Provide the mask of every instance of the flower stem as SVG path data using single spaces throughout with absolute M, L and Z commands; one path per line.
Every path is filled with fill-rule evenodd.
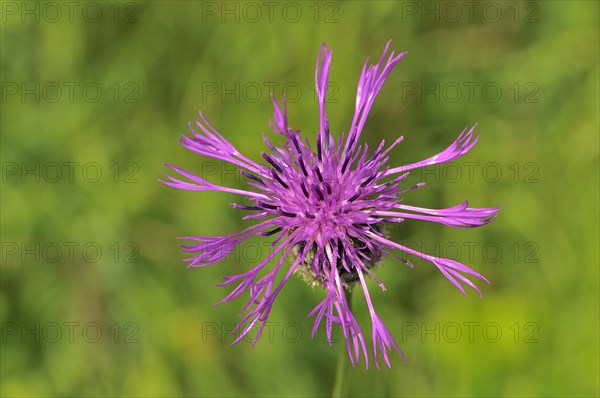
M 348 386 L 349 388 L 348 378 L 349 360 L 346 345 L 343 341 L 339 341 L 339 349 L 337 367 L 332 397 L 337 398 L 348 397 Z M 352 289 L 348 289 L 344 288 L 344 292 L 348 307 L 348 310 L 351 310 L 352 304 Z

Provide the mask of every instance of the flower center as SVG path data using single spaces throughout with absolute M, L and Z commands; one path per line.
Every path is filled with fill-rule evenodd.
M 367 268 L 372 269 L 377 266 L 382 256 L 382 252 L 378 250 L 373 251 L 369 249 L 365 242 L 356 238 L 348 237 L 347 242 L 350 243 L 345 245 L 338 239 L 338 249 L 336 267 L 342 283 L 346 288 L 350 288 L 356 284 L 359 280 L 358 274 L 347 253 L 351 252 L 359 252 L 358 256 Z M 329 263 L 325 257 L 318 259 L 317 274 L 313 268 L 313 264 L 315 257 L 319 254 L 315 242 L 306 255 L 304 262 L 297 267 L 296 272 L 299 275 L 308 283 L 314 286 L 318 285 L 322 286 L 327 279 Z M 306 244 L 304 240 L 292 248 L 292 252 L 294 257 L 298 256 L 302 247 Z M 382 229 L 381 224 L 374 224 L 370 227 L 380 233 Z M 350 272 L 344 266 L 344 262 L 349 266 Z

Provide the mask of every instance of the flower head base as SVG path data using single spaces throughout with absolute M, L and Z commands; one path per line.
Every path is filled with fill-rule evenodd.
M 385 291 L 384 285 L 374 276 L 373 271 L 379 261 L 396 249 L 422 258 L 435 265 L 446 278 L 465 294 L 464 284 L 481 293 L 470 277 L 487 281 L 482 275 L 454 260 L 426 255 L 388 239 L 384 233 L 384 223 L 397 223 L 412 219 L 434 222 L 453 227 L 467 228 L 485 225 L 495 218 L 499 208 L 469 208 L 467 202 L 444 209 L 430 209 L 402 204 L 403 195 L 425 184 L 400 188 L 411 169 L 453 161 L 467 152 L 478 142 L 473 128 L 464 130 L 450 146 L 438 154 L 419 162 L 394 168 L 387 165 L 389 151 L 403 140 L 402 136 L 386 148 L 384 141 L 373 151 L 358 142 L 370 109 L 386 78 L 406 53 L 388 53 L 389 42 L 379 61 L 371 66 L 366 61 L 359 79 L 355 112 L 349 131 L 336 140 L 330 133 L 325 107 L 331 51 L 323 44 L 318 57 L 315 77 L 320 116 L 315 146 L 288 125 L 286 103 L 282 108 L 274 98 L 274 117 L 270 125 L 274 132 L 284 136 L 286 142 L 278 147 L 262 136 L 271 153 L 261 153 L 266 163 L 260 164 L 240 154 L 207 120 L 201 112 L 195 126 L 190 124 L 190 136 L 182 136 L 180 143 L 191 151 L 236 165 L 254 190 L 242 190 L 219 186 L 175 166 L 167 165 L 186 180 L 167 175 L 165 185 L 188 190 L 215 190 L 237 194 L 250 202 L 245 204 L 233 203 L 232 207 L 249 212 L 243 219 L 265 219 L 255 225 L 229 236 L 217 237 L 184 237 L 197 243 L 183 246 L 183 251 L 191 253 L 188 267 L 202 267 L 221 261 L 241 242 L 253 236 L 273 236 L 272 251 L 255 267 L 241 274 L 225 277 L 220 286 L 237 285 L 220 303 L 232 300 L 247 291 L 250 297 L 242 312 L 242 318 L 235 331 L 239 332 L 238 341 L 255 325 L 260 326 L 253 344 L 258 340 L 276 297 L 293 273 L 301 274 L 310 284 L 325 288 L 325 298 L 308 314 L 315 317 L 313 336 L 323 320 L 330 343 L 333 323 L 339 325 L 343 332 L 352 364 L 356 367 L 362 350 L 368 367 L 368 354 L 363 333 L 349 307 L 344 291 L 358 285 L 362 288 L 372 322 L 373 355 L 377 366 L 379 352 L 389 367 L 388 352 L 392 347 L 403 356 L 393 338 L 375 311 L 367 287 L 367 278 L 373 279 Z M 276 264 L 269 271 L 265 266 L 272 261 Z M 276 275 L 285 275 L 277 284 Z M 286 258 L 290 259 L 288 266 L 284 266 Z
M 295 272 L 299 275 L 309 284 L 313 286 L 322 286 L 326 277 L 321 273 L 315 273 L 312 267 L 314 258 L 319 249 L 313 243 L 313 246 L 306 256 L 303 263 L 297 267 Z M 352 248 L 358 250 L 364 258 L 364 262 L 367 269 L 374 269 L 382 258 L 383 252 L 376 250 L 374 252 L 369 249 L 365 243 L 351 237 L 349 241 Z M 351 268 L 349 272 L 342 263 L 343 251 L 343 247 L 339 246 L 336 266 L 343 286 L 349 291 L 358 283 L 359 279 L 358 272 Z M 372 227 L 379 232 L 381 232 L 380 224 L 373 224 Z M 293 255 L 297 256 L 299 252 L 298 248 L 294 248 Z

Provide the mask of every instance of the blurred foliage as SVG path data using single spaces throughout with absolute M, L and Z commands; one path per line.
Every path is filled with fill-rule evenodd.
M 318 125 L 318 108 L 311 88 L 317 51 L 323 41 L 334 51 L 328 109 L 332 133 L 345 132 L 352 116 L 357 78 L 366 56 L 377 57 L 390 37 L 393 49 L 409 51 L 389 78 L 374 106 L 362 138 L 372 144 L 404 135 L 406 140 L 391 153 L 391 164 L 420 160 L 446 147 L 464 127 L 477 122 L 481 140 L 462 160 L 462 178 L 438 178 L 445 168 L 423 175 L 428 186 L 405 196 L 405 202 L 426 207 L 450 206 L 467 199 L 476 207 L 506 205 L 498 219 L 483 229 L 458 230 L 416 222 L 389 228 L 396 241 L 417 242 L 434 251 L 436 243 L 491 279 L 481 301 L 474 292 L 465 298 L 429 264 L 417 260 L 412 270 L 390 257 L 377 273 L 389 290 L 371 289 L 377 308 L 408 359 L 407 366 L 394 354 L 392 369 L 352 369 L 350 391 L 357 396 L 599 396 L 598 210 L 599 8 L 596 1 L 484 2 L 471 14 L 458 2 L 459 16 L 444 3 L 374 1 L 278 3 L 270 19 L 266 3 L 257 2 L 261 16 L 242 2 L 155 1 L 142 3 L 76 2 L 72 17 L 62 2 L 2 2 L 1 50 L 2 218 L 1 323 L 1 396 L 321 396 L 330 394 L 338 349 L 308 335 L 313 321 L 305 316 L 324 294 L 292 279 L 272 309 L 273 331 L 251 349 L 247 340 L 233 346 L 226 332 L 233 328 L 244 301 L 213 307 L 229 290 L 215 286 L 221 276 L 247 269 L 265 247 L 259 240 L 216 266 L 186 271 L 178 245 L 177 236 L 230 234 L 248 225 L 229 205 L 232 195 L 178 191 L 157 183 L 166 162 L 211 175 L 215 182 L 244 186 L 237 176 L 177 145 L 178 135 L 199 109 L 241 152 L 257 160 L 264 147 L 259 133 L 269 131 L 269 84 L 277 97 L 289 95 L 290 124 L 312 136 Z M 73 183 L 64 176 L 54 183 L 48 163 L 78 162 Z M 359 293 L 354 297 L 358 320 L 370 337 L 368 313 Z M 103 174 L 97 183 L 82 178 L 83 166 L 94 162 Z M 82 249 L 90 241 L 103 250 L 96 263 Z M 482 167 L 492 161 L 499 166 L 502 176 L 482 175 Z M 64 248 L 58 262 L 52 252 L 52 241 Z M 77 242 L 73 258 L 68 258 L 65 242 Z M 463 162 L 478 162 L 471 180 Z M 23 169 L 40 166 L 41 181 Z M 470 259 L 468 242 L 479 242 Z M 69 322 L 75 322 L 73 339 L 68 338 Z M 102 328 L 97 343 L 93 341 L 96 326 Z M 102 96 L 95 102 L 94 87 L 100 87 Z M 467 84 L 477 83 L 470 99 Z M 75 88 L 71 100 L 66 83 Z M 55 85 L 63 89 L 56 101 Z

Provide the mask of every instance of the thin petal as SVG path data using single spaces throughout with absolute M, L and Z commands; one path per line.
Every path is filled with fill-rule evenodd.
M 187 182 L 173 177 L 167 174 L 165 174 L 169 181 L 159 180 L 162 183 L 168 186 L 187 190 L 210 191 L 217 191 L 233 193 L 253 197 L 265 199 L 269 199 L 269 197 L 263 194 L 249 191 L 235 189 L 221 186 L 214 184 L 194 174 L 176 166 L 169 164 L 165 164 L 165 165 L 193 182 Z
M 489 282 L 485 277 L 463 264 L 451 259 L 437 257 L 425 254 L 389 240 L 377 234 L 370 232 L 366 233 L 376 240 L 388 246 L 388 247 L 398 249 L 410 254 L 421 258 L 434 264 L 447 278 L 451 282 L 465 294 L 466 293 L 461 285 L 454 277 L 460 275 L 460 280 L 475 289 L 481 297 L 481 293 L 470 280 L 468 284 L 463 275 L 458 274 L 457 272 L 473 276 L 482 280 L 489 284 Z
M 458 205 L 443 209 L 429 209 L 399 204 L 394 207 L 405 211 L 377 211 L 375 214 L 382 216 L 404 219 L 409 218 L 434 222 L 453 227 L 462 228 L 469 228 L 483 226 L 494 220 L 498 212 L 503 207 L 493 208 L 468 208 L 468 202 L 466 201 Z
M 392 51 L 384 65 L 384 61 L 391 42 L 391 39 L 387 44 L 378 63 L 373 65 L 368 66 L 369 59 L 366 60 L 360 77 L 357 90 L 356 107 L 350 131 L 345 146 L 345 151 L 352 152 L 356 145 L 357 140 L 361 133 L 369 112 L 375 100 L 385 81 L 395 66 L 404 56 L 407 52 L 403 52 L 397 55 Z
M 395 168 L 389 169 L 384 175 L 389 175 L 397 173 L 401 173 L 412 169 L 444 163 L 452 161 L 464 155 L 477 143 L 479 136 L 474 136 L 473 134 L 476 124 L 466 133 L 466 127 L 455 141 L 447 148 L 438 154 L 424 160 Z

